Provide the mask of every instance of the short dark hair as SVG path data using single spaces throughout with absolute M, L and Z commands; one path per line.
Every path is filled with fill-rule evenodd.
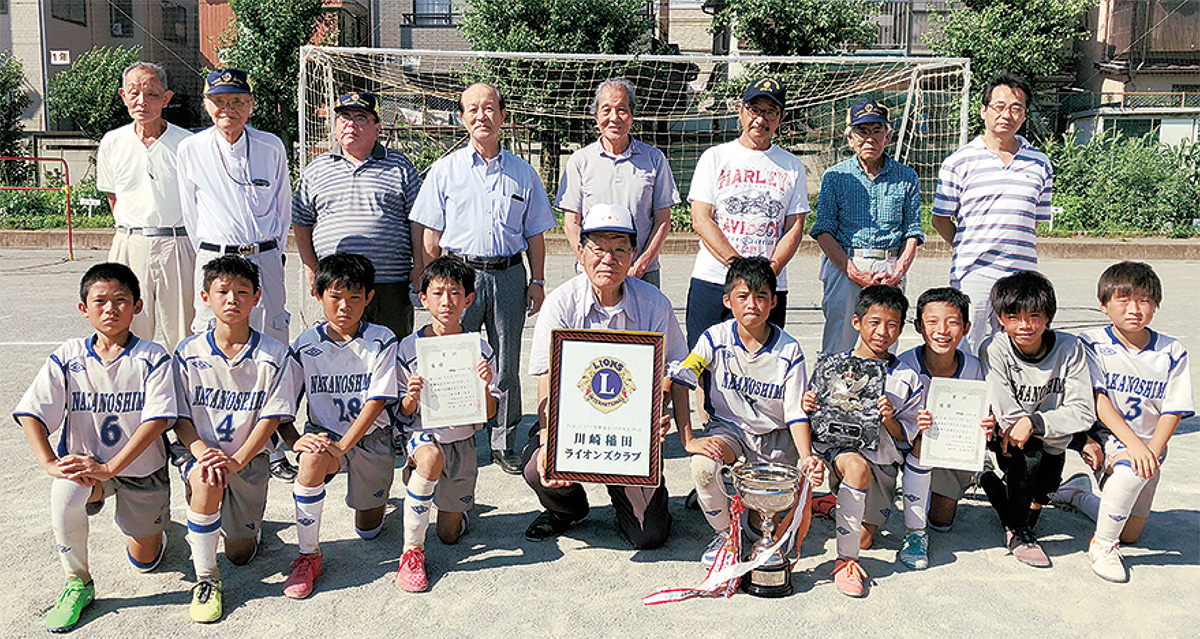
M 1020 271 L 1000 279 L 993 285 L 990 296 L 993 309 L 997 315 L 1010 315 L 1022 313 L 1040 313 L 1046 316 L 1048 324 L 1053 319 L 1057 309 L 1055 291 L 1049 279 L 1035 271 Z
M 114 282 L 128 291 L 133 298 L 135 302 L 141 300 L 139 280 L 132 270 L 124 264 L 113 262 L 103 262 L 90 267 L 85 273 L 80 282 L 80 301 L 86 304 L 88 291 L 95 283 L 103 281 Z
M 883 285 L 874 285 L 864 288 L 860 293 L 855 308 L 854 315 L 861 318 L 865 316 L 873 306 L 882 306 L 899 312 L 902 320 L 906 316 L 909 304 L 904 294 L 898 287 Z
M 450 256 L 444 255 L 430 262 L 423 271 L 420 284 L 420 292 L 424 294 L 433 280 L 438 279 L 460 285 L 468 295 L 475 293 L 475 274 L 473 270 L 461 261 Z
M 318 295 L 322 295 L 327 288 L 338 285 L 348 289 L 360 288 L 367 293 L 375 289 L 375 269 L 371 261 L 363 255 L 351 253 L 335 253 L 319 260 L 314 277 L 314 286 Z
M 592 231 L 590 232 L 583 232 L 580 236 L 580 248 L 585 247 L 588 241 L 592 239 L 594 233 L 609 233 L 624 236 L 628 239 L 631 250 L 637 250 L 637 236 L 633 233 L 623 233 L 619 231 Z
M 203 268 L 203 290 L 209 290 L 213 281 L 221 277 L 230 278 L 241 278 L 250 282 L 254 291 L 259 291 L 260 285 L 259 266 L 252 261 L 239 255 L 224 255 L 207 262 Z
M 940 287 L 927 290 L 919 296 L 916 307 L 916 316 L 914 320 L 919 327 L 923 320 L 923 312 L 926 306 L 933 303 L 945 303 L 951 305 L 959 310 L 964 323 L 970 321 L 970 299 L 968 295 L 951 287 Z
M 1028 82 L 1022 77 L 1016 74 L 1007 72 L 1002 72 L 992 76 L 985 88 L 983 94 L 983 106 L 990 104 L 992 95 L 995 88 L 999 86 L 1007 86 L 1014 90 L 1020 90 L 1023 94 L 1026 108 L 1030 106 L 1032 99 L 1032 89 Z
M 736 286 L 738 281 L 744 282 L 751 292 L 765 289 L 774 296 L 777 286 L 777 279 L 769 259 L 759 256 L 752 257 L 735 257 L 729 265 L 724 284 L 724 293 L 729 294 Z
M 1153 300 L 1156 305 L 1161 304 L 1162 294 L 1162 287 L 1160 278 L 1149 264 L 1131 261 L 1123 261 L 1107 268 L 1101 275 L 1097 285 L 1097 294 L 1100 302 L 1105 305 L 1113 296 L 1127 296 L 1137 293 L 1145 295 Z

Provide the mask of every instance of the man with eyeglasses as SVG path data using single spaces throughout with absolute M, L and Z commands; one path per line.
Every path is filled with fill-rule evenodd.
M 542 541 L 560 535 L 589 514 L 587 494 L 579 483 L 545 479 L 544 446 L 549 405 L 551 331 L 561 328 L 643 331 L 663 334 L 666 366 L 672 370 L 689 354 L 669 300 L 655 286 L 628 275 L 634 259 L 637 236 L 630 211 L 622 205 L 596 204 L 589 209 L 581 222 L 581 235 L 577 253 L 584 271 L 551 291 L 537 320 L 530 355 L 529 374 L 538 379 L 538 424 L 532 428 L 523 457 L 524 478 L 546 510 L 535 518 L 524 534 L 530 541 Z M 637 550 L 658 548 L 667 540 L 672 524 L 665 484 L 655 487 L 610 486 L 606 487 L 611 499 L 619 531 Z M 681 384 L 670 385 L 677 428 L 690 428 L 687 388 Z M 659 431 L 664 434 L 670 423 L 664 419 Z
M 160 65 L 136 61 L 122 72 L 122 87 L 118 91 L 133 122 L 104 134 L 97 156 L 97 189 L 106 192 L 117 225 L 108 260 L 128 265 L 138 277 L 144 302 L 143 312 L 135 315 L 131 327 L 133 334 L 157 342 L 156 333 L 161 328 L 166 348 L 173 353 L 176 344 L 189 335 L 194 312 L 192 282 L 195 265 L 195 252 L 185 229 L 177 182 L 177 151 L 180 143 L 192 134 L 165 121 L 161 114 L 174 95 L 168 88 L 166 72 Z
M 204 107 L 214 125 L 180 143 L 178 152 L 179 190 L 185 225 L 197 254 L 194 282 L 196 292 L 202 289 L 204 264 L 223 255 L 238 254 L 256 263 L 260 270 L 262 296 L 250 319 L 253 328 L 289 345 L 289 313 L 285 310 L 286 292 L 284 284 L 283 255 L 291 218 L 290 185 L 286 149 L 278 137 L 246 125 L 256 106 L 246 72 L 224 67 L 208 74 L 204 89 Z M 192 333 L 208 331 L 213 322 L 213 313 L 197 293 Z
M 863 100 L 849 109 L 845 136 L 854 156 L 828 169 L 823 176 L 815 223 L 809 232 L 824 252 L 819 274 L 823 287 L 822 309 L 825 319 L 821 353 L 839 353 L 853 348 L 858 335 L 851 322 L 858 296 L 862 288 L 874 285 L 903 286 L 918 245 L 923 242 L 920 215 L 920 199 L 918 175 L 913 169 L 892 159 L 885 150 L 892 137 L 888 108 L 873 100 Z
M 976 354 L 981 344 L 998 326 L 990 301 L 991 287 L 997 280 L 1014 272 L 1037 269 L 1036 223 L 1050 220 L 1053 173 L 1049 158 L 1017 133 L 1025 121 L 1031 94 L 1030 85 L 1021 77 L 1011 74 L 999 74 L 990 80 L 984 91 L 980 112 L 985 126 L 984 133 L 945 159 L 941 165 L 934 199 L 932 224 L 945 241 L 953 244 L 950 285 L 968 295 L 971 301 L 971 328 L 963 343 L 970 353 Z
M 772 143 L 772 139 L 785 116 L 786 87 L 775 78 L 765 77 L 757 80 L 748 87 L 737 109 L 742 133 L 737 139 L 705 150 L 697 164 L 689 191 L 693 228 L 700 240 L 689 287 L 686 318 L 688 345 L 691 349 L 705 330 L 732 315 L 722 302 L 727 265 L 736 257 L 760 256 L 768 258 L 777 275 L 777 302 L 770 315 L 770 322 L 782 328 L 785 324 L 787 289 L 786 267 L 802 240 L 804 218 L 809 211 L 805 165 L 797 157 Z
M 516 426 L 523 416 L 520 392 L 520 355 L 525 318 L 538 312 L 545 297 L 545 232 L 558 225 L 539 175 L 528 163 L 501 147 L 501 130 L 507 118 L 504 97 L 491 85 L 477 82 L 461 94 L 459 115 L 470 139 L 467 146 L 438 160 L 431 166 L 410 214 L 414 242 L 420 249 L 412 281 L 419 281 L 422 268 L 444 252 L 476 271 L 475 300 L 462 317 L 463 328 L 476 333 L 484 328 L 498 359 L 498 385 L 507 397 L 495 419 L 489 422 L 492 460 L 507 474 L 521 473 L 520 458 L 514 451 Z M 529 281 L 521 255 L 525 253 L 529 264 Z
M 373 299 L 364 312 L 364 319 L 388 327 L 400 340 L 412 332 L 413 310 L 409 295 L 410 277 L 413 265 L 409 214 L 422 183 L 413 164 L 401 151 L 386 148 L 377 141 L 382 130 L 376 95 L 363 92 L 352 92 L 339 97 L 335 104 L 334 133 L 336 144 L 329 152 L 320 155 L 305 167 L 292 203 L 292 220 L 296 241 L 308 287 L 312 290 L 314 274 L 319 259 L 338 252 L 356 253 L 367 257 L 375 267 L 376 279 Z

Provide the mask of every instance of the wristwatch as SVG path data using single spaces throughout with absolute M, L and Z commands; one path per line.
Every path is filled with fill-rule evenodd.
M 534 285 L 534 284 L 542 286 L 544 288 L 545 284 L 545 280 L 543 279 L 531 279 L 529 283 L 530 285 Z

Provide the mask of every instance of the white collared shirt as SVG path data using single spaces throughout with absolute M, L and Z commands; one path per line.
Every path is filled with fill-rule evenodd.
M 225 245 L 274 241 L 285 242 L 291 219 L 291 189 L 285 148 L 277 136 L 250 127 L 231 145 L 214 126 L 180 142 L 177 154 L 179 188 L 185 226 L 195 246 L 202 241 Z
M 117 198 L 114 214 L 116 225 L 127 227 L 176 227 L 184 225 L 177 178 L 177 151 L 180 144 L 191 135 L 188 131 L 169 123 L 161 135 L 148 147 L 143 144 L 132 123 L 107 132 L 101 141 L 97 157 L 97 188 L 101 191 L 115 194 Z

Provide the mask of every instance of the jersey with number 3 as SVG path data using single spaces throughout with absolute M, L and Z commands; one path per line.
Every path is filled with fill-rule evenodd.
M 397 399 L 396 365 L 397 339 L 389 328 L 362 321 L 356 335 L 348 341 L 335 341 L 329 337 L 326 323 L 307 330 L 296 339 L 291 348 L 293 385 L 298 394 L 307 395 L 308 422 L 343 437 L 356 420 L 365 403 L 371 400 L 382 399 L 390 404 Z M 364 434 L 389 426 L 390 419 L 384 410 Z
M 212 330 L 186 339 L 178 346 L 174 362 L 176 386 L 181 406 L 180 416 L 191 420 L 200 439 L 211 448 L 218 448 L 231 456 L 244 445 L 257 422 L 262 419 L 275 417 L 286 419 L 294 416 L 294 393 L 290 388 L 287 347 L 278 341 L 257 331 L 252 331 L 250 340 L 234 358 L 228 359 L 216 345 Z
M 152 420 L 165 418 L 173 421 L 178 414 L 175 390 L 171 382 L 170 357 L 164 348 L 153 342 L 132 336 L 120 356 L 103 363 L 93 349 L 94 337 L 69 340 L 52 353 L 14 411 L 14 416 L 33 416 L 46 427 L 57 457 L 71 454 L 88 455 L 105 464 L 119 453 L 142 424 Z M 120 476 L 143 477 L 160 470 L 166 463 L 165 448 L 161 438 L 157 439 L 121 472 Z
M 1146 443 L 1153 437 L 1160 415 L 1177 414 L 1185 419 L 1195 414 L 1187 352 L 1178 340 L 1150 330 L 1150 341 L 1142 351 L 1130 350 L 1116 337 L 1111 326 L 1084 331 L 1080 336 L 1092 363 L 1094 389 L 1104 392 L 1131 429 Z

